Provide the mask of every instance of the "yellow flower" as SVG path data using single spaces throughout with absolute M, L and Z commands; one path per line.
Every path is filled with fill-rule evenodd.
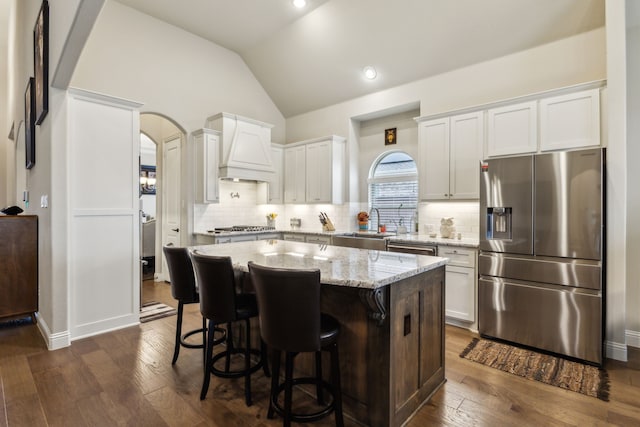
M 267 218 L 273 220 L 277 217 L 277 213 L 272 213 L 274 212 L 267 214 Z

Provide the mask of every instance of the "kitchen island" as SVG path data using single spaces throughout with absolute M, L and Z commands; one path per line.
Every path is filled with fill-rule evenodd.
M 346 414 L 364 424 L 374 426 L 401 426 L 444 382 L 444 296 L 445 258 L 367 250 L 276 240 L 197 246 L 189 249 L 205 254 L 231 257 L 233 266 L 237 271 L 248 272 L 247 262 L 251 261 L 271 267 L 320 269 L 322 286 L 321 297 L 322 310 L 337 318 L 342 326 L 339 344 L 344 409 Z M 301 371 L 313 372 L 313 358 L 301 356 Z

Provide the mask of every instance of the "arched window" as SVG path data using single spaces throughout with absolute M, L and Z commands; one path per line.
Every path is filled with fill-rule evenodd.
M 410 231 L 413 227 L 414 214 L 418 207 L 418 174 L 416 164 L 412 157 L 402 151 L 393 151 L 380 156 L 371 169 L 369 177 L 369 206 L 371 210 L 370 223 L 374 229 L 378 223 L 377 212 L 372 208 L 377 208 L 380 214 L 380 224 L 385 224 L 388 231 L 396 231 L 399 226 L 405 226 Z

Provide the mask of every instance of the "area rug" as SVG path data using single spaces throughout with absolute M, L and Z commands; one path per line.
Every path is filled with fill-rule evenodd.
M 156 302 L 144 303 L 141 309 L 140 316 L 140 322 L 143 323 L 174 315 L 178 312 L 173 308 L 164 304 Z
M 555 386 L 607 401 L 609 400 L 609 381 L 607 372 L 603 369 L 593 366 L 501 343 L 483 339 L 474 338 L 464 351 L 460 355 L 460 357 L 494 368 L 532 380 Z

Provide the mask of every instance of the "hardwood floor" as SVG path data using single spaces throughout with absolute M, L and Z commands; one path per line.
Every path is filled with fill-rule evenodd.
M 269 381 L 261 373 L 253 376 L 253 406 L 247 408 L 244 403 L 242 381 L 213 378 L 206 401 L 198 400 L 202 379 L 201 350 L 182 349 L 177 365 L 171 367 L 175 320 L 174 316 L 75 342 L 68 348 L 48 352 L 36 326 L 30 325 L 0 329 L 0 426 L 112 426 L 116 425 L 157 426 L 281 426 L 281 419 L 266 420 L 266 406 Z M 610 403 L 504 373 L 460 358 L 459 354 L 474 335 L 467 331 L 452 327 L 446 327 L 446 383 L 408 423 L 409 427 L 428 426 L 566 426 L 640 425 L 640 350 L 629 349 L 633 360 L 628 363 L 607 361 L 606 367 L 611 379 Z M 155 300 L 175 306 L 166 283 L 146 282 L 143 301 Z M 200 322 L 197 304 L 186 308 L 185 322 L 186 328 L 196 328 Z M 334 426 L 333 416 L 314 424 L 320 426 Z M 356 426 L 354 421 L 346 419 L 346 426 Z

